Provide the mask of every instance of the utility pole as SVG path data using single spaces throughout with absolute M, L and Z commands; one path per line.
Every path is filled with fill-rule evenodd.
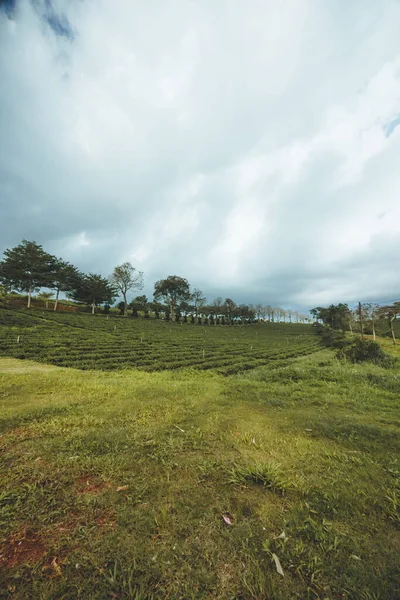
M 363 324 L 363 315 L 361 302 L 359 302 L 358 305 L 358 310 L 360 323 L 361 335 L 361 339 L 365 338 L 364 337 Z

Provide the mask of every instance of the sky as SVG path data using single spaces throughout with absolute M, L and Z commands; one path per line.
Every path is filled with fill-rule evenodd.
M 210 300 L 219 295 L 240 302 L 262 303 L 302 309 L 338 302 L 376 301 L 387 302 L 400 298 L 400 0 L 284 0 L 62 0 L 4 0 L 0 4 L 0 252 L 28 238 L 87 272 L 109 275 L 115 265 L 128 261 L 145 274 L 145 292 L 151 298 L 154 282 L 171 274 L 186 277 L 193 287 L 201 288 Z

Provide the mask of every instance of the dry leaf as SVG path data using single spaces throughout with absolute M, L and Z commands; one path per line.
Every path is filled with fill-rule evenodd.
M 57 562 L 57 561 L 56 557 L 54 557 L 51 563 L 51 565 L 55 572 L 57 576 L 61 576 L 62 573 L 61 568 Z
M 350 554 L 350 558 L 352 558 L 356 560 L 361 561 L 362 559 L 356 555 L 352 554 L 351 556 Z
M 224 521 L 227 525 L 232 525 L 232 521 L 230 517 L 228 515 L 224 515 L 223 513 L 222 517 Z
M 272 553 L 272 556 L 274 560 L 276 567 L 277 572 L 282 576 L 284 576 L 284 574 L 280 561 L 278 557 L 275 553 Z
M 277 540 L 278 539 L 285 539 L 286 537 L 286 535 L 284 531 L 278 536 Z
M 123 485 L 125 486 L 121 486 L 117 487 L 116 491 L 118 492 L 127 490 L 130 487 L 127 485 Z

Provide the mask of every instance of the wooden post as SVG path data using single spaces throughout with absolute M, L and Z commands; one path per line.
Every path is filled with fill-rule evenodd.
M 359 302 L 358 309 L 360 323 L 361 335 L 361 339 L 365 338 L 364 337 L 363 324 L 363 318 L 362 307 L 361 302 Z
M 396 339 L 394 329 L 394 325 L 393 325 L 395 318 L 395 316 L 393 316 L 390 320 L 391 333 L 392 335 L 393 344 L 396 345 Z

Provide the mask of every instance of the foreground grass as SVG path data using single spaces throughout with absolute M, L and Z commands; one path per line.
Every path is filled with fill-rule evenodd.
M 368 366 L 352 366 L 337 362 L 327 350 L 293 361 L 274 369 L 264 368 L 231 378 L 195 371 L 153 373 L 139 372 L 83 372 L 10 359 L 0 359 L 0 597 L 17 599 L 80 598 L 188 599 L 193 598 L 235 599 L 342 598 L 372 600 L 399 597 L 400 544 L 398 522 L 400 371 Z M 283 576 L 277 572 L 276 559 L 283 569 Z

